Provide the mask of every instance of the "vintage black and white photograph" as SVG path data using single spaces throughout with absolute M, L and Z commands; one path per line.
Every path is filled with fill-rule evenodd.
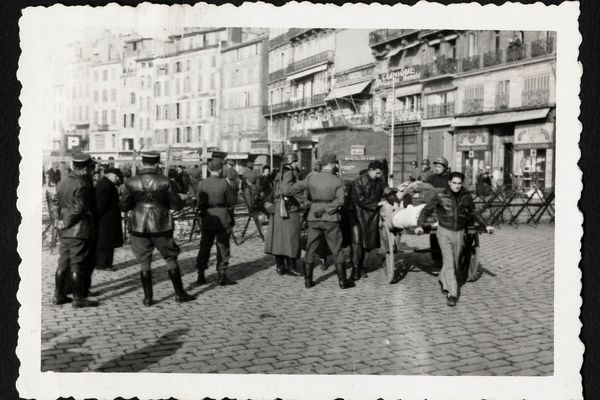
M 23 367 L 19 390 L 30 396 L 72 396 L 108 398 L 119 396 L 198 398 L 215 394 L 259 398 L 320 398 L 372 396 L 402 398 L 577 398 L 580 394 L 579 257 L 580 219 L 576 204 L 581 188 L 577 146 L 578 132 L 577 6 L 526 6 L 455 8 L 462 22 L 444 20 L 444 8 L 404 6 L 395 22 L 390 7 L 327 8 L 306 4 L 278 8 L 258 3 L 245 10 L 212 6 L 145 6 L 135 9 L 54 7 L 23 12 L 20 75 L 22 85 L 21 152 L 24 157 L 19 208 L 30 228 L 20 229 L 21 279 L 22 329 L 18 355 L 33 361 Z M 37 385 L 23 376 L 24 371 L 38 375 Z M 526 15 L 546 15 L 534 23 Z M 314 12 L 330 17 L 310 20 Z

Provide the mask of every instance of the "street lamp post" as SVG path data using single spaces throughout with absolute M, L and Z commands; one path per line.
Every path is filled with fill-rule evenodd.
M 389 174 L 389 186 L 393 188 L 394 168 L 394 136 L 395 114 L 395 80 L 392 75 L 392 105 L 391 118 L 390 141 L 390 151 Z

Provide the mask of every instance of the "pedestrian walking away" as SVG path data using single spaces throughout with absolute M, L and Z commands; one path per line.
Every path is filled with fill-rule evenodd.
M 233 222 L 232 209 L 237 200 L 237 191 L 226 180 L 219 177 L 223 167 L 223 160 L 215 158 L 208 163 L 209 177 L 198 184 L 198 213 L 201 219 L 201 233 L 200 246 L 196 262 L 196 266 L 198 273 L 197 284 L 206 284 L 205 271 L 208 267 L 208 263 L 212 246 L 216 239 L 217 255 L 217 267 L 218 276 L 217 283 L 222 286 L 237 283 L 226 276 L 230 257 L 230 239 Z
M 297 171 L 297 156 L 293 153 L 284 155 L 280 171 L 275 178 L 273 194 L 273 206 L 271 210 L 265 243 L 265 253 L 275 256 L 277 274 L 282 275 L 288 274 L 294 276 L 303 275 L 296 266 L 301 252 L 301 239 L 300 235 L 302 220 L 299 199 L 293 196 L 290 191 L 292 186 L 300 180 Z
M 434 160 L 434 172 L 427 178 L 426 182 L 432 185 L 432 186 L 440 191 L 448 187 L 449 165 L 448 160 L 444 157 L 439 157 Z M 433 263 L 434 273 L 438 273 L 442 264 L 442 255 L 436 233 L 433 233 L 429 235 L 430 243 L 431 255 Z
M 73 156 L 73 169 L 58 185 L 53 197 L 50 211 L 60 235 L 58 267 L 55 273 L 55 290 L 53 301 L 54 305 L 59 305 L 71 302 L 74 308 L 91 307 L 98 306 L 98 302 L 87 299 L 91 282 L 91 271 L 89 271 L 89 261 L 94 239 L 96 238 L 95 219 L 96 208 L 94 191 L 91 180 L 91 176 L 95 164 L 89 155 L 81 153 Z M 73 299 L 68 298 L 65 293 L 65 288 L 70 276 L 73 289 Z
M 438 217 L 438 237 L 443 259 L 443 266 L 439 278 L 442 290 L 447 295 L 447 306 L 455 306 L 459 295 L 458 281 L 456 276 L 460 258 L 464 245 L 464 237 L 467 226 L 475 222 L 482 226 L 486 226 L 486 231 L 491 234 L 495 229 L 491 226 L 487 226 L 475 209 L 470 192 L 462 187 L 465 176 L 459 172 L 448 173 L 449 187 L 438 193 L 430 200 L 420 213 L 415 231 L 418 235 L 422 234 L 425 221 L 436 210 Z
M 94 266 L 99 269 L 111 269 L 113 266 L 114 249 L 123 246 L 123 237 L 121 215 L 121 211 L 119 207 L 119 195 L 117 187 L 119 180 L 118 174 L 116 169 L 110 168 L 104 171 L 104 175 L 98 182 L 95 187 L 97 214 L 97 233 Z
M 370 251 L 380 247 L 380 222 L 379 203 L 383 196 L 386 185 L 382 178 L 383 174 L 383 163 L 377 160 L 369 163 L 368 170 L 357 177 L 352 184 L 351 199 L 351 206 L 352 210 L 349 214 L 351 234 L 351 251 L 352 273 L 351 277 L 355 281 L 367 276 L 363 268 L 363 264 L 366 251 Z
M 144 152 L 142 156 L 142 167 L 136 175 L 128 179 L 120 197 L 120 206 L 122 211 L 130 211 L 129 222 L 129 228 L 131 239 L 131 248 L 140 266 L 140 278 L 143 286 L 144 296 L 143 305 L 148 306 L 153 305 L 153 294 L 151 264 L 152 254 L 155 247 L 167 263 L 168 274 L 174 288 L 176 303 L 194 300 L 194 296 L 190 295 L 184 290 L 182 282 L 180 268 L 177 260 L 180 250 L 173 238 L 174 225 L 170 209 L 177 211 L 182 209 L 183 201 L 172 188 L 167 177 L 160 175 L 157 166 L 160 160 L 160 154 L 156 152 Z
M 290 195 L 301 195 L 305 190 L 311 203 L 307 218 L 307 248 L 305 258 L 305 287 L 310 288 L 314 286 L 313 277 L 314 265 L 313 260 L 318 248 L 322 241 L 326 242 L 333 256 L 340 287 L 342 289 L 353 287 L 354 283 L 347 279 L 342 250 L 342 234 L 339 223 L 339 212 L 345 201 L 344 181 L 334 173 L 337 161 L 335 154 L 326 154 L 321 159 L 323 168 L 321 172 L 315 172 L 305 180 L 297 182 L 290 188 Z

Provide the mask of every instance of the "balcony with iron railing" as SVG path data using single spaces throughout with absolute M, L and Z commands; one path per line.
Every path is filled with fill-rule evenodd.
M 509 93 L 497 93 L 495 96 L 495 109 L 498 110 L 507 110 L 509 107 L 509 97 L 510 99 Z
M 422 114 L 423 114 L 421 109 L 417 109 L 415 110 L 395 110 L 393 117 L 394 124 L 400 124 L 410 122 L 414 122 L 422 120 Z M 386 124 L 390 125 L 392 122 L 392 113 L 387 111 L 384 115 L 384 120 Z
M 531 42 L 531 57 L 537 57 L 546 55 L 553 54 L 555 50 L 554 47 L 554 37 L 549 37 L 546 39 L 541 39 Z
M 286 69 L 286 73 L 289 74 L 321 64 L 325 63 L 329 63 L 333 62 L 334 58 L 334 50 L 327 50 L 309 57 L 292 62 Z
M 369 46 L 372 47 L 380 45 L 395 39 L 397 39 L 418 31 L 414 29 L 379 29 L 369 33 Z
M 545 106 L 549 104 L 550 94 L 548 87 L 543 89 L 539 89 L 525 90 L 522 93 L 522 106 L 526 107 Z
M 435 104 L 431 104 L 427 105 L 426 110 L 426 117 L 427 119 L 448 117 L 453 116 L 455 111 L 454 102 L 445 102 L 447 103 Z
M 282 68 L 282 69 L 277 70 L 269 73 L 268 77 L 268 81 L 271 82 L 285 78 L 286 73 L 286 69 Z
M 464 99 L 463 102 L 463 108 L 462 113 L 465 114 L 470 114 L 483 112 L 483 98 L 473 98 L 471 99 Z
M 312 107 L 316 107 L 325 105 L 325 99 L 327 95 L 326 93 L 322 93 L 315 95 L 294 100 L 290 100 L 270 105 L 266 105 L 262 106 L 262 110 L 263 116 L 267 117 L 271 114 L 276 114 L 293 110 L 298 109 Z
M 457 70 L 457 60 L 453 58 L 449 58 L 444 56 L 442 56 L 432 63 L 421 65 L 420 69 L 421 71 L 421 78 L 425 79 L 439 76 L 456 74 Z

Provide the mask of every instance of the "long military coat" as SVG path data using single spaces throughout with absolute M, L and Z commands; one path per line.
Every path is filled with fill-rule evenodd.
M 276 177 L 274 191 L 274 203 L 275 213 L 270 216 L 265 243 L 265 254 L 285 256 L 293 258 L 299 258 L 301 250 L 301 240 L 300 233 L 302 221 L 302 217 L 297 200 L 291 195 L 290 190 L 293 184 L 298 181 L 298 177 L 296 173 L 288 168 L 284 168 Z M 287 218 L 282 213 L 282 205 L 283 197 L 288 197 L 287 207 L 285 209 L 287 212 Z
M 378 202 L 381 201 L 385 187 L 383 180 L 370 178 L 367 171 L 355 179 L 352 185 L 352 189 L 351 193 L 352 197 L 351 203 L 352 207 L 350 214 L 351 220 L 352 242 L 359 244 L 366 250 L 372 250 L 380 247 L 379 226 L 380 218 Z

